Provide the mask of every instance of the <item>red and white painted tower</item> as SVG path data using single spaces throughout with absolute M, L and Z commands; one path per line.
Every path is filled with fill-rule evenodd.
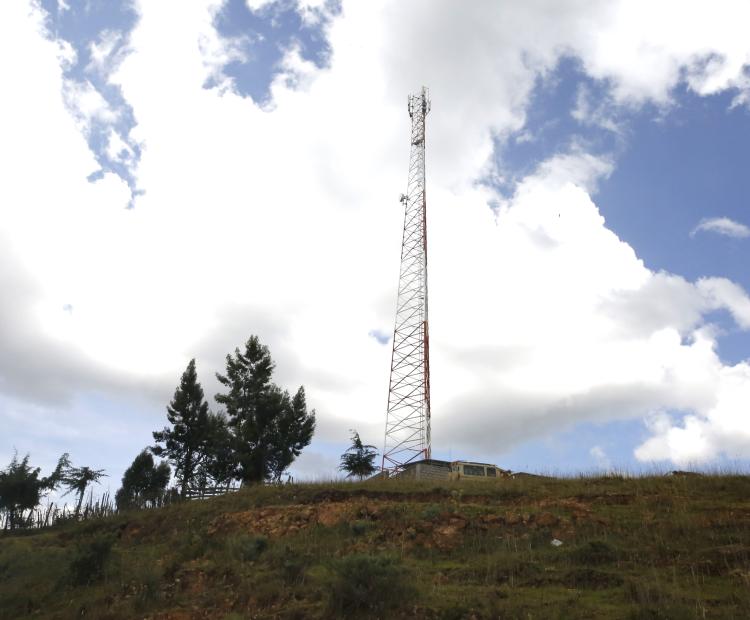
M 410 462 L 431 457 L 430 418 L 430 386 L 428 308 L 425 163 L 425 120 L 430 108 L 429 91 L 423 87 L 420 93 L 408 96 L 408 111 L 411 118 L 411 146 L 407 193 L 400 198 L 405 210 L 399 282 L 394 333 L 382 468 L 391 471 L 398 470 Z

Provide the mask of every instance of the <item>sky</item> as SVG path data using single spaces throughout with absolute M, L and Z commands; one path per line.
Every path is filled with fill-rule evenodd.
M 448 0 L 211 0 L 150 2 L 99 0 L 20 0 L 0 3 L 0 75 L 5 85 L 0 114 L 0 465 L 9 462 L 15 450 L 46 470 L 66 451 L 76 464 L 106 469 L 114 491 L 125 468 L 166 422 L 166 407 L 191 357 L 213 410 L 226 355 L 256 333 L 276 360 L 275 382 L 291 391 L 303 384 L 318 421 L 315 439 L 290 470 L 299 479 L 331 478 L 355 428 L 365 441 L 382 449 L 403 214 L 398 196 L 405 190 L 409 151 L 408 94 L 429 87 L 433 106 L 426 123 L 433 457 L 488 461 L 513 470 L 563 473 L 745 467 L 750 463 L 750 174 L 750 40 L 745 33 L 750 7 L 745 1 L 550 0 L 453 2 Z

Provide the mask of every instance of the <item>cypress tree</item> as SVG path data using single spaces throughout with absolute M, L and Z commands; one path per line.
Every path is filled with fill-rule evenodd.
M 236 475 L 244 482 L 258 482 L 266 480 L 277 480 L 311 440 L 315 427 L 315 411 L 308 412 L 305 400 L 304 389 L 300 388 L 294 398 L 270 381 L 275 367 L 268 348 L 261 344 L 257 336 L 251 336 L 246 343 L 243 353 L 236 347 L 234 355 L 226 355 L 226 375 L 216 374 L 217 380 L 228 389 L 228 393 L 215 395 L 216 401 L 225 406 L 229 428 L 233 438 L 233 447 Z
M 211 444 L 213 424 L 209 416 L 208 404 L 204 399 L 204 392 L 197 378 L 195 359 L 192 359 L 181 377 L 180 384 L 176 389 L 172 400 L 167 408 L 167 417 L 172 427 L 166 427 L 161 431 L 152 432 L 157 445 L 151 449 L 154 455 L 164 457 L 174 466 L 175 476 L 179 484 L 181 497 L 185 498 L 188 487 L 194 483 L 197 473 L 201 467 L 211 456 Z

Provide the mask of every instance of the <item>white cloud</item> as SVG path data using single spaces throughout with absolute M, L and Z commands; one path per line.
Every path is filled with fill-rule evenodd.
M 750 237 L 750 227 L 725 217 L 713 218 L 703 219 L 690 234 L 694 237 L 696 233 L 700 231 L 713 232 L 718 234 L 736 238 L 745 238 Z
M 582 83 L 577 90 L 575 107 L 571 111 L 571 116 L 582 124 L 597 126 L 601 128 L 612 132 L 621 136 L 622 129 L 617 119 L 617 108 L 606 98 L 597 101 L 591 93 L 589 87 Z
M 614 80 L 614 95 L 619 101 L 632 103 L 647 99 L 665 103 L 670 101 L 670 91 L 685 74 L 689 87 L 703 96 L 731 88 L 746 88 L 743 69 L 750 59 L 741 24 L 750 17 L 750 5 L 740 0 L 720 0 L 709 8 L 703 3 L 674 0 L 652 3 L 647 0 L 631 0 L 607 3 L 609 10 L 605 15 L 592 15 L 589 36 L 582 36 L 576 48 L 583 60 L 587 71 L 594 77 Z
M 209 0 L 204 7 L 197 7 L 200 12 L 207 9 L 212 21 L 203 23 L 198 35 L 198 43 L 204 71 L 205 75 L 204 82 L 209 81 L 213 82 L 216 88 L 222 91 L 232 88 L 232 79 L 223 73 L 223 67 L 234 61 L 243 62 L 247 60 L 246 46 L 250 39 L 249 35 L 233 37 L 220 37 L 212 25 L 223 5 L 222 0 Z
M 687 415 L 678 424 L 665 414 L 661 414 L 651 421 L 653 436 L 636 449 L 636 457 L 643 461 L 657 461 L 668 460 L 683 466 L 698 465 L 724 455 L 732 459 L 746 459 L 750 457 L 750 411 L 747 406 L 750 401 L 750 365 L 742 363 L 735 366 L 720 368 L 715 402 L 712 406 Z
M 63 69 L 67 69 L 74 65 L 77 59 L 77 55 L 76 51 L 68 41 L 62 40 L 56 40 L 57 50 L 57 57 L 60 64 Z
M 245 0 L 246 5 L 250 11 L 258 11 L 268 5 L 272 4 L 278 0 Z
M 134 155 L 132 147 L 124 141 L 120 135 L 111 128 L 107 137 L 107 143 L 106 152 L 108 157 L 113 161 L 124 163 L 129 163 L 132 159 Z
M 595 445 L 590 449 L 589 453 L 592 457 L 599 468 L 605 470 L 611 470 L 611 461 L 604 450 L 604 449 L 597 445 Z
M 558 155 L 541 163 L 535 175 L 542 179 L 546 184 L 560 188 L 567 184 L 571 184 L 584 189 L 589 193 L 595 193 L 598 182 L 608 177 L 613 169 L 613 162 L 607 158 L 586 153 L 575 147 L 572 152 Z
M 337 3 L 336 0 L 298 0 L 298 10 L 304 23 L 309 26 L 314 26 L 320 24 L 324 19 L 328 18 L 333 14 L 333 10 Z
M 121 32 L 113 30 L 105 30 L 99 35 L 98 40 L 91 42 L 89 46 L 90 56 L 90 61 L 87 70 L 107 74 L 113 69 L 117 61 L 121 60 L 122 56 L 118 56 L 118 50 L 123 36 Z
M 340 463 L 338 459 L 326 454 L 312 450 L 304 450 L 295 462 L 289 472 L 294 480 L 311 480 L 328 481 L 336 479 L 341 479 L 344 475 L 337 469 Z
M 747 376 L 721 364 L 704 314 L 718 307 L 728 308 L 741 327 L 747 327 L 747 296 L 736 284 L 718 278 L 692 283 L 678 276 L 649 271 L 631 248 L 608 229 L 590 194 L 614 164 L 579 147 L 544 161 L 494 213 L 488 206 L 500 198 L 475 182 L 487 171 L 494 142 L 524 127 L 526 106 L 537 77 L 552 70 L 562 54 L 579 54 L 591 75 L 610 81 L 618 103 L 665 102 L 683 67 L 689 67 L 692 87 L 706 93 L 735 84 L 748 41 L 738 35 L 744 4 L 727 12 L 711 11 L 693 46 L 680 25 L 666 25 L 663 8 L 640 3 L 556 3 L 348 2 L 325 29 L 332 51 L 330 67 L 318 69 L 289 50 L 267 111 L 237 94 L 220 70 L 238 49 L 213 30 L 218 0 L 202 3 L 140 3 L 141 18 L 129 41 L 129 52 L 110 79 L 120 86 L 138 121 L 131 135 L 144 149 L 135 174 L 146 193 L 126 212 L 127 186 L 111 174 L 92 185 L 84 180 L 96 164 L 64 106 L 57 46 L 39 36 L 39 15 L 30 23 L 16 2 L 3 4 L 0 31 L 27 60 L 23 71 L 2 57 L 2 77 L 23 87 L 1 118 L 3 168 L 18 171 L 0 190 L 0 232 L 13 240 L 7 250 L 19 265 L 13 287 L 34 283 L 33 291 L 6 311 L 28 319 L 28 341 L 12 355 L 26 378 L 0 365 L 4 388 L 20 400 L 34 397 L 7 385 L 30 385 L 37 353 L 54 343 L 63 360 L 48 369 L 59 391 L 48 398 L 63 402 L 90 384 L 105 393 L 138 385 L 153 397 L 155 429 L 186 361 L 195 356 L 208 395 L 218 391 L 210 373 L 221 368 L 224 354 L 255 332 L 272 347 L 282 385 L 306 384 L 310 404 L 319 410 L 319 438 L 340 442 L 341 430 L 356 426 L 369 444 L 382 435 L 390 351 L 368 334 L 392 332 L 402 215 L 397 198 L 405 186 L 409 145 L 405 95 L 425 84 L 431 87 L 434 108 L 428 119 L 428 173 L 434 437 L 437 446 L 449 435 L 454 448 L 502 451 L 521 439 L 546 434 L 581 420 L 631 418 L 662 410 L 689 410 L 707 428 L 742 425 L 738 404 Z M 71 96 L 84 120 L 112 113 L 83 85 Z M 721 65 L 694 65 L 709 49 L 729 59 Z M 644 449 L 647 453 L 682 458 L 676 449 Z M 76 380 L 61 372 L 68 351 Z M 716 431 L 713 447 L 722 451 L 727 433 Z M 687 23 L 696 22 L 697 8 L 685 7 Z M 744 435 L 736 434 L 734 446 L 750 445 Z M 121 154 L 115 135 L 110 135 L 110 149 Z M 655 441 L 673 428 L 654 429 Z M 202 88 L 213 77 L 221 87 Z
M 744 290 L 738 285 L 724 278 L 701 278 L 697 283 L 697 288 L 704 298 L 710 309 L 724 309 L 728 310 L 737 324 L 744 329 L 750 329 L 750 300 Z
M 63 96 L 66 103 L 77 120 L 82 131 L 88 133 L 91 129 L 92 123 L 96 121 L 109 124 L 116 122 L 119 116 L 118 111 L 113 109 L 96 88 L 87 80 L 79 81 L 70 79 L 65 81 L 63 88 Z
M 325 19 L 331 17 L 337 2 L 336 0 L 296 0 L 296 8 L 304 24 L 308 26 L 315 26 L 321 23 Z M 256 12 L 263 10 L 266 7 L 278 3 L 278 0 L 245 0 L 245 3 L 249 10 Z
M 723 290 L 725 282 L 691 284 L 680 277 L 650 272 L 627 246 L 605 227 L 602 217 L 584 190 L 571 184 L 561 186 L 544 174 L 525 179 L 513 200 L 499 211 L 495 227 L 479 224 L 480 210 L 450 202 L 433 192 L 433 249 L 431 295 L 432 325 L 446 325 L 436 348 L 450 361 L 445 365 L 433 364 L 436 407 L 435 422 L 457 444 L 457 437 L 486 449 L 496 449 L 539 434 L 552 433 L 575 421 L 637 417 L 658 409 L 705 409 L 713 404 L 722 366 L 715 352 L 715 337 L 703 325 L 702 315 L 717 307 L 734 308 L 738 318 L 748 297 L 739 288 Z M 441 243 L 460 247 L 461 251 L 441 253 Z M 491 276 L 476 265 L 491 265 Z

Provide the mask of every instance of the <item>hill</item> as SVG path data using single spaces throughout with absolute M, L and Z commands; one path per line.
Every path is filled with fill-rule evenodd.
M 354 484 L 312 484 L 247 488 L 235 494 L 50 528 L 0 536 L 0 618 L 196 619 L 371 617 L 392 618 L 738 618 L 750 618 L 750 479 L 746 476 L 693 476 L 533 478 L 476 483 L 432 484 L 383 480 Z

